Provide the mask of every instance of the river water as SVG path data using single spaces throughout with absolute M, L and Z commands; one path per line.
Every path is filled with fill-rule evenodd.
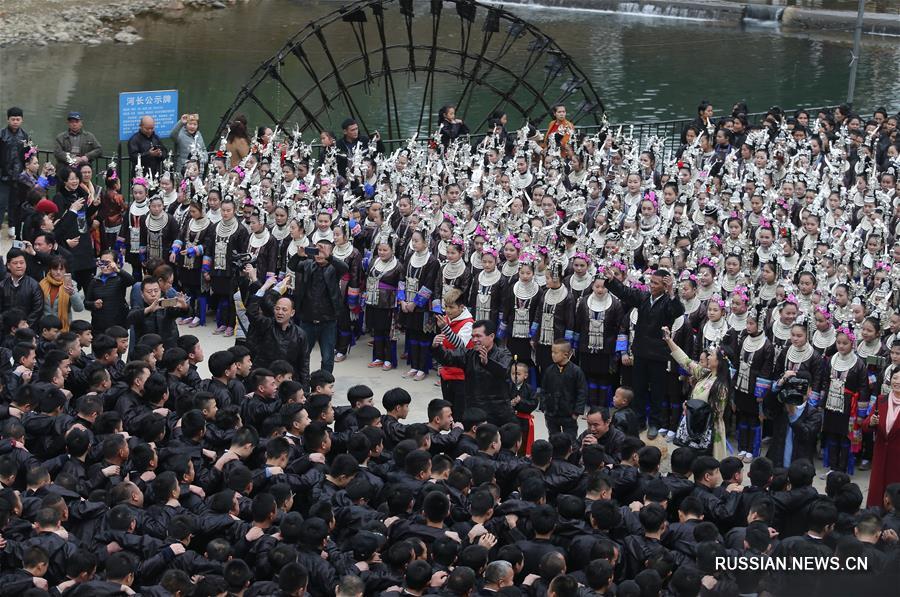
M 590 77 L 605 104 L 611 122 L 636 122 L 691 117 L 699 99 L 710 99 L 719 114 L 729 110 L 735 100 L 746 100 L 751 111 L 763 111 L 772 105 L 791 107 L 841 103 L 846 97 L 850 52 L 850 37 L 785 33 L 772 26 L 720 27 L 708 22 L 525 7 L 506 5 L 508 9 L 537 26 L 558 42 Z M 109 150 L 116 143 L 118 92 L 178 88 L 181 110 L 201 114 L 201 128 L 209 142 L 219 120 L 253 70 L 282 46 L 286 39 L 306 23 L 339 7 L 343 3 L 326 0 L 262 0 L 249 6 L 192 14 L 176 21 L 161 20 L 141 23 L 139 29 L 145 40 L 132 45 L 17 47 L 0 48 L 0 106 L 20 105 L 26 110 L 26 127 L 43 148 L 50 148 L 54 135 L 65 128 L 65 115 L 70 109 L 82 111 L 87 126 Z M 894 111 L 900 108 L 900 38 L 866 36 L 856 89 L 857 105 L 864 113 L 883 105 Z M 418 114 L 420 101 L 413 91 L 421 79 L 398 91 L 402 121 Z M 367 96 L 360 90 L 355 94 L 362 110 L 378 108 L 382 95 Z M 350 40 L 328 39 L 337 54 L 351 55 L 355 50 Z M 441 81 L 436 95 L 454 97 L 459 81 Z M 282 105 L 291 101 L 283 95 L 269 99 Z M 417 15 L 427 14 L 427 4 L 417 3 Z M 476 96 L 472 102 L 492 102 L 490 98 Z M 251 125 L 260 118 L 250 111 Z M 336 113 L 332 125 L 344 116 Z M 325 57 L 312 57 L 322 63 Z

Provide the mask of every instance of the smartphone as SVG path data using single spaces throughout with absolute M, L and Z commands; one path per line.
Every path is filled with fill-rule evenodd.
M 319 254 L 319 249 L 316 247 L 306 247 L 305 250 L 305 254 L 308 256 L 315 256 Z
M 64 276 L 64 284 L 68 286 L 72 286 L 72 275 L 69 273 L 65 273 Z
M 160 300 L 160 306 L 164 308 L 171 308 L 177 306 L 178 302 L 176 298 L 164 298 Z
M 12 243 L 12 248 L 17 249 L 24 249 L 25 245 L 23 241 L 19 240 L 13 240 Z

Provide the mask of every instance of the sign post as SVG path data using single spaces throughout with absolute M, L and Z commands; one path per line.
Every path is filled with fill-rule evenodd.
M 126 141 L 138 130 L 141 118 L 146 115 L 154 118 L 156 127 L 155 132 L 161 138 L 167 138 L 171 130 L 179 120 L 178 105 L 178 90 L 158 90 L 154 91 L 124 92 L 119 94 L 119 141 Z

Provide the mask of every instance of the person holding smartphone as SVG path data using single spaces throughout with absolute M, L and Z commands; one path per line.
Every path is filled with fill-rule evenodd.
M 116 256 L 112 250 L 106 249 L 101 255 L 97 263 L 99 273 L 92 279 L 85 292 L 84 306 L 91 312 L 91 322 L 92 328 L 97 334 L 104 333 L 109 327 L 119 325 L 127 319 L 129 307 L 125 297 L 128 290 L 134 283 L 134 279 L 130 273 L 120 269 L 116 260 Z
M 150 333 L 157 334 L 162 338 L 165 349 L 176 347 L 179 334 L 177 326 L 177 319 L 184 316 L 190 311 L 184 295 L 180 293 L 173 299 L 162 298 L 159 279 L 152 276 L 145 276 L 141 283 L 141 290 L 144 306 L 131 309 L 127 317 L 128 324 L 135 328 L 135 337 L 139 338 Z
M 60 180 L 65 190 L 71 189 L 71 201 L 65 200 L 65 208 L 60 205 L 61 216 L 54 229 L 58 242 L 64 246 L 72 253 L 68 261 L 71 274 L 81 289 L 85 289 L 92 278 L 95 270 L 96 254 L 91 234 L 93 219 L 99 208 L 99 204 L 86 196 L 76 172 L 67 169 L 60 173 Z
M 316 343 L 320 345 L 321 359 L 321 368 L 329 372 L 333 372 L 335 348 L 337 335 L 337 320 L 339 311 L 346 308 L 341 289 L 341 280 L 349 270 L 346 264 L 332 255 L 333 243 L 325 238 L 318 240 L 315 247 L 308 247 L 303 250 L 305 259 L 301 258 L 299 252 L 289 259 L 289 269 L 295 273 L 294 297 L 296 311 L 302 328 L 307 338 L 307 350 L 309 354 Z
M 72 319 L 72 311 L 81 312 L 85 308 L 82 296 L 76 289 L 71 275 L 68 271 L 65 259 L 60 256 L 53 256 L 48 260 L 46 277 L 39 283 L 44 299 L 44 315 L 56 315 L 62 323 L 61 332 L 69 331 L 69 326 Z

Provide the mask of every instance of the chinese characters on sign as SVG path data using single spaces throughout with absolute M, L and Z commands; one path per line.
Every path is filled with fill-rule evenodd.
M 156 134 L 163 138 L 167 137 L 179 118 L 178 109 L 178 90 L 158 90 L 156 91 L 124 92 L 119 94 L 119 141 L 127 141 L 138 129 L 141 117 L 148 115 L 154 117 Z

